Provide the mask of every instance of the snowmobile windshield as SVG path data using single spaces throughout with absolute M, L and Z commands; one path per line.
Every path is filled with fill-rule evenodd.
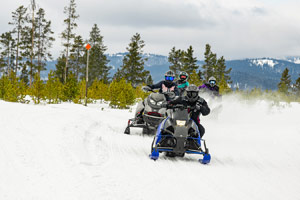
M 173 111 L 172 115 L 172 119 L 175 120 L 183 120 L 187 121 L 189 120 L 189 116 L 188 111 L 187 109 L 181 109 L 177 108 Z
M 165 98 L 165 95 L 161 93 L 153 93 L 149 96 L 151 96 L 151 98 L 157 102 L 163 101 L 167 100 Z

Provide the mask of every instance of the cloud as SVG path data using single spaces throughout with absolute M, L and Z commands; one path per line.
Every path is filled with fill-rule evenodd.
M 136 32 L 140 33 L 146 44 L 145 52 L 167 55 L 172 47 L 187 49 L 189 45 L 193 46 L 197 57 L 203 60 L 204 45 L 209 42 L 214 50 L 219 56 L 223 55 L 228 59 L 251 57 L 280 56 L 284 54 L 295 55 L 300 54 L 299 36 L 300 30 L 299 22 L 300 14 L 298 10 L 300 2 L 292 0 L 214 0 L 103 0 L 76 0 L 78 13 L 80 17 L 77 21 L 78 27 L 75 32 L 88 39 L 90 30 L 95 22 L 99 26 L 109 53 L 124 52 L 131 38 Z M 63 8 L 68 4 L 69 0 L 38 0 L 39 5 L 46 10 L 46 17 L 51 20 L 56 39 L 53 49 L 54 57 L 57 57 L 62 49 L 60 35 L 64 28 L 62 20 L 66 17 L 63 13 Z M 11 18 L 11 12 L 24 2 L 23 0 L 6 1 L 6 8 L 1 10 L 0 29 L 1 33 L 11 28 L 6 24 Z
M 115 0 L 102 0 L 95 3 L 95 6 L 87 8 L 87 5 L 83 5 L 81 9 L 85 16 L 87 21 L 96 20 L 105 25 L 125 26 L 146 28 L 149 27 L 174 27 L 178 28 L 193 27 L 199 27 L 203 28 L 207 26 L 212 26 L 216 23 L 212 19 L 202 16 L 201 10 L 192 4 L 188 4 L 183 1 L 175 3 L 163 1 L 155 0 L 150 1 L 148 0 L 129 0 L 125 1 Z M 87 13 L 95 13 L 94 15 L 90 15 Z
M 266 9 L 259 7 L 254 7 L 253 9 L 252 7 L 252 11 L 254 14 L 263 15 L 267 15 L 267 13 Z

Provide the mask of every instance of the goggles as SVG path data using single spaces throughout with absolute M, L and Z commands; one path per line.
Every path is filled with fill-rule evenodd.
M 187 96 L 190 98 L 194 98 L 198 96 L 198 92 L 193 91 L 189 91 L 188 93 L 187 91 Z
M 165 76 L 165 80 L 168 81 L 173 81 L 175 78 L 176 77 L 170 76 Z
M 182 75 L 181 74 L 180 79 L 186 79 L 188 77 L 184 75 Z
M 208 82 L 211 84 L 216 84 L 216 81 L 212 80 Z

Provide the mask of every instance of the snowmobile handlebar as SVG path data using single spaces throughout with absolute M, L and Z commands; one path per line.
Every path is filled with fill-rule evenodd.
M 170 104 L 167 104 L 166 108 L 169 109 L 189 109 L 192 107 L 188 105 L 178 104 L 174 105 Z
M 157 93 L 157 91 L 155 91 L 148 86 L 143 86 L 142 89 L 144 92 L 150 92 Z
M 174 105 L 170 104 L 166 104 L 161 106 L 164 107 L 168 109 L 174 109 L 172 110 L 177 109 L 182 109 L 180 110 L 187 109 L 192 110 L 196 112 L 196 111 L 201 109 L 201 105 L 198 105 L 198 104 L 195 106 L 194 106 L 179 104 Z

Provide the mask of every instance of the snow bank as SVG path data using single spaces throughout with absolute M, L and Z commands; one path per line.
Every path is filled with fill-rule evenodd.
M 267 102 L 263 101 L 250 103 L 241 101 L 234 97 L 223 97 L 223 105 L 206 117 L 201 117 L 201 122 L 206 129 L 205 138 L 213 159 L 209 165 L 202 165 L 196 160 L 200 157 L 193 155 L 189 155 L 183 158 L 167 158 L 163 155 L 155 162 L 148 158 L 153 136 L 141 136 L 141 130 L 133 128 L 131 136 L 123 134 L 128 118 L 132 117 L 133 113 L 126 110 L 116 110 L 108 108 L 106 104 L 93 104 L 86 107 L 79 105 L 65 103 L 58 105 L 27 105 L 0 101 L 0 170 L 1 174 L 0 185 L 0 199 L 10 200 L 21 199 L 60 199 L 64 200 L 85 199 L 93 200 L 100 199 L 212 199 L 248 200 L 275 199 L 300 199 L 300 158 L 298 154 L 300 150 L 300 124 L 299 118 L 300 104 L 285 105 L 281 107 L 273 107 Z M 210 103 L 211 108 L 216 106 Z

